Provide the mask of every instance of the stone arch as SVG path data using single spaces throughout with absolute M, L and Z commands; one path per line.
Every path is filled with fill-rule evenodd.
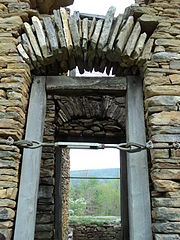
M 19 39 L 19 43 L 17 49 L 24 60 L 30 67 L 33 74 L 48 75 L 53 75 L 62 74 L 77 67 L 82 75 L 85 70 L 91 72 L 93 69 L 103 73 L 105 70 L 108 75 L 112 72 L 115 76 L 130 74 L 137 74 L 145 61 L 151 58 L 151 52 L 154 41 L 150 37 L 154 30 L 157 24 L 157 19 L 150 23 L 152 25 L 147 27 L 148 19 L 139 16 L 133 13 L 133 10 L 127 11 L 123 14 L 119 14 L 116 18 L 114 17 L 115 11 L 115 7 L 110 7 L 105 17 L 86 16 L 76 11 L 72 16 L 67 9 L 63 8 L 53 11 L 53 15 L 44 16 L 40 18 L 33 16 L 31 20 L 32 24 L 24 22 L 24 32 Z
M 59 139 L 66 141 L 96 141 L 105 143 L 106 142 L 122 142 L 125 138 L 125 98 L 123 97 L 104 95 L 103 96 L 99 95 L 93 96 L 90 95 L 86 96 L 75 96 L 69 97 L 63 96 L 55 96 L 55 102 L 57 111 L 56 124 L 57 129 L 56 134 L 62 137 Z

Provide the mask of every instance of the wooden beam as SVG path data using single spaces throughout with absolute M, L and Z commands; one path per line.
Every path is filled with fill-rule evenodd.
M 128 200 L 129 216 L 129 220 L 130 240 L 152 240 L 151 217 L 150 195 L 149 184 L 148 171 L 147 154 L 146 150 L 138 153 L 128 153 L 127 156 L 128 187 Z M 127 142 L 134 142 L 142 144 L 145 144 L 146 140 L 145 131 L 144 112 L 143 101 L 143 92 L 142 83 L 141 79 L 134 77 L 128 77 L 127 82 L 128 82 L 127 91 L 127 113 L 126 130 Z
M 34 236 L 36 219 L 36 212 L 38 195 L 40 172 L 40 166 L 42 151 L 42 147 L 37 149 L 24 149 L 23 154 L 20 184 L 18 200 L 17 213 L 15 227 L 14 240 L 26 240 L 24 239 L 34 240 Z M 43 139 L 44 122 L 45 118 L 46 103 L 45 82 L 45 77 L 36 77 L 33 82 L 31 91 L 27 122 L 25 139 L 29 140 L 33 140 L 42 141 Z
M 59 77 L 53 76 L 48 76 L 46 82 L 46 88 L 48 92 L 48 93 L 53 94 L 70 95 L 95 94 L 116 94 L 116 92 L 119 96 L 120 94 L 125 95 L 126 89 L 126 78 L 124 77 L 111 77 L 113 78 L 107 77 L 77 77 L 57 76 Z
M 121 151 L 120 154 L 120 194 L 121 202 L 120 200 L 121 206 L 121 240 L 129 240 L 129 228 L 128 211 L 128 194 L 127 177 L 127 157 L 125 152 Z
M 62 156 L 62 149 L 59 147 L 57 147 L 55 153 L 55 240 L 62 240 L 62 166 L 61 162 Z

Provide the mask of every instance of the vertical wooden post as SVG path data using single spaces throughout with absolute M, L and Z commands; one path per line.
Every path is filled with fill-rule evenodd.
M 120 190 L 121 208 L 121 240 L 129 240 L 129 228 L 128 211 L 128 195 L 127 178 L 127 160 L 126 153 L 122 151 L 120 153 Z
M 37 149 L 25 149 L 23 152 L 22 167 L 21 172 L 19 193 L 18 200 L 16 220 L 15 227 L 14 240 L 34 240 L 35 227 L 38 192 L 39 186 L 40 170 L 40 166 L 42 151 L 42 147 Z M 42 141 L 43 139 L 44 122 L 45 118 L 46 104 L 45 79 L 45 77 L 36 77 L 33 82 L 30 97 L 25 138 L 25 139 L 29 140 L 33 140 Z
M 62 156 L 62 149 L 59 147 L 56 148 L 55 159 L 55 240 L 62 240 L 62 166 L 61 162 Z
M 150 194 L 148 173 L 147 154 L 146 150 L 138 153 L 128 153 L 127 156 L 128 187 L 128 196 L 129 218 L 130 240 L 152 240 L 151 219 Z M 144 112 L 143 101 L 143 93 L 142 82 L 140 78 L 132 77 L 128 77 L 127 98 L 127 112 L 126 131 L 127 142 L 134 142 L 142 144 L 145 144 L 146 139 L 145 132 Z

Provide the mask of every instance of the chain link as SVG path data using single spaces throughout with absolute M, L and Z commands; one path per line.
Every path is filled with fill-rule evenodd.
M 124 151 L 130 153 L 135 153 L 140 152 L 144 150 L 159 149 L 180 149 L 180 144 L 179 142 L 175 142 L 171 144 L 168 146 L 154 146 L 153 142 L 151 140 L 146 143 L 145 145 L 132 142 L 127 143 L 113 144 L 109 144 L 91 143 L 87 143 L 61 142 L 49 143 L 36 141 L 32 140 L 33 141 L 28 140 L 24 140 L 14 141 L 13 137 L 8 137 L 8 139 L 4 141 L 0 140 L 0 144 L 4 144 L 12 146 L 16 146 L 20 148 L 27 149 L 35 149 L 43 147 L 57 147 L 73 149 L 96 149 L 115 148 L 121 150 L 119 151 Z

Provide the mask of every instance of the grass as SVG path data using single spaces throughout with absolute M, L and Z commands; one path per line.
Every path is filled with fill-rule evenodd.
M 94 224 L 100 226 L 107 224 L 115 223 L 120 224 L 120 217 L 114 216 L 70 216 L 69 219 L 70 224 L 88 225 Z

